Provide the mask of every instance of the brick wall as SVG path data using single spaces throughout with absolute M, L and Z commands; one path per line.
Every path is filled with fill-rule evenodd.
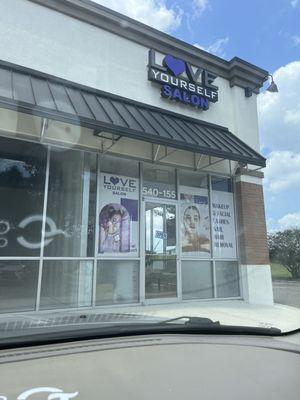
M 245 182 L 238 182 L 235 184 L 238 230 L 239 247 L 241 264 L 246 265 L 264 265 L 269 264 L 269 255 L 267 245 L 267 238 L 264 203 L 263 190 L 262 185 Z

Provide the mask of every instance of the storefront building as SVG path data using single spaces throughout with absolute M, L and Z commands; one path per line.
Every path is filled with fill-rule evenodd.
M 269 73 L 236 57 L 228 62 L 89 1 L 77 0 L 2 0 L 0 20 L 0 164 L 0 313 L 136 304 L 226 299 L 242 299 L 254 304 L 273 304 L 271 277 L 267 247 L 262 182 L 265 160 L 259 153 L 256 95 Z

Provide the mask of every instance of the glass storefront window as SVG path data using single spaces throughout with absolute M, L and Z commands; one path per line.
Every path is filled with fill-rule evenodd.
M 146 284 L 145 289 L 146 295 L 146 299 L 175 298 L 176 298 L 177 294 L 177 261 L 175 256 L 161 255 L 151 257 L 146 255 L 145 265 L 146 271 L 145 273 L 146 277 Z
M 92 302 L 93 263 L 92 261 L 66 260 L 48 260 L 43 262 L 42 281 L 41 290 L 40 309 L 67 308 L 74 308 L 86 306 L 91 306 Z
M 143 196 L 173 200 L 177 199 L 176 184 L 176 172 L 174 168 L 164 167 L 159 165 L 153 164 L 149 164 L 145 163 L 143 166 L 143 187 L 142 192 Z
M 115 258 L 112 260 L 99 260 L 97 264 L 96 295 L 96 305 L 106 305 L 135 303 L 139 301 L 139 274 L 140 262 L 137 260 L 124 260 L 124 257 L 139 257 L 139 198 L 140 194 L 139 173 L 139 163 L 135 161 L 106 155 L 100 157 L 99 202 L 99 227 L 98 256 Z
M 90 307 L 93 303 L 93 286 L 96 290 L 95 305 L 127 304 L 139 302 L 140 293 L 145 292 L 145 300 L 176 299 L 181 285 L 183 300 L 214 298 L 213 269 L 215 274 L 217 298 L 238 297 L 240 293 L 236 246 L 233 192 L 231 178 L 220 177 L 148 163 L 141 163 L 143 188 L 140 187 L 140 162 L 105 154 L 101 155 L 75 150 L 66 150 L 50 147 L 48 190 L 47 196 L 44 200 L 45 185 L 47 173 L 47 148 L 41 145 L 1 138 L 0 159 L 0 312 L 6 312 L 35 309 L 39 271 L 41 265 L 41 294 L 38 302 L 40 309 Z M 41 234 L 45 201 L 47 205 L 43 258 L 41 260 Z M 37 257 L 34 261 L 6 261 L 3 257 L 23 257 Z M 141 225 L 144 229 L 145 253 L 140 255 L 140 233 Z M 98 258 L 96 280 L 93 284 L 93 260 L 83 260 L 87 257 Z M 145 278 L 144 287 L 140 288 L 140 264 L 145 266 Z M 140 196 L 145 197 L 143 221 L 140 220 Z M 177 270 L 181 265 L 181 275 Z M 178 173 L 178 189 L 176 182 Z
M 233 261 L 216 261 L 215 265 L 216 277 L 216 281 L 217 297 L 220 298 L 232 297 L 236 297 L 240 296 L 239 279 L 238 267 L 238 263 Z
M 30 311 L 35 309 L 37 292 L 38 281 L 39 261 L 27 260 L 8 260 L 0 260 L 0 313 L 22 311 Z
M 139 166 L 137 162 L 120 159 L 116 159 L 113 157 L 103 157 L 100 162 L 99 197 L 99 222 L 98 227 L 99 231 L 98 256 L 125 257 L 139 257 L 139 199 L 140 195 L 139 172 Z
M 44 255 L 48 257 L 79 257 L 94 256 L 95 207 L 96 203 L 96 155 L 91 153 L 86 153 L 82 151 L 65 151 L 52 149 L 50 160 L 49 183 L 47 209 L 47 215 L 45 232 L 45 246 Z
M 218 191 L 232 193 L 233 191 L 232 181 L 231 178 L 213 176 L 211 179 L 211 184 L 213 192 L 214 191 Z
M 173 204 L 166 204 L 154 202 L 147 202 L 145 210 L 145 231 L 146 235 L 145 252 L 145 287 L 147 299 L 171 297 L 177 297 L 177 261 L 176 218 L 176 206 Z
M 181 269 L 182 273 L 182 296 L 184 300 L 195 299 L 205 299 L 213 297 L 213 276 L 212 263 L 209 261 L 182 261 L 182 265 Z
M 20 257 L 39 256 L 41 243 L 41 235 L 44 194 L 44 186 L 45 180 L 47 151 L 45 147 L 39 145 L 11 139 L 0 138 L 0 257 L 11 256 Z
M 182 185 L 191 187 L 207 189 L 208 191 L 208 182 L 207 175 L 204 175 L 198 172 L 187 171 L 185 170 L 180 170 L 179 173 L 179 181 L 180 185 Z
M 139 261 L 133 260 L 99 260 L 97 267 L 96 296 L 96 305 L 106 305 L 128 303 L 136 303 L 139 299 Z
M 126 175 L 135 178 L 139 178 L 139 164 L 137 161 L 125 159 L 124 158 L 105 155 L 100 157 L 100 168 L 101 172 L 104 172 L 119 175 Z
M 232 183 L 231 179 L 222 177 L 211 177 L 212 195 L 212 217 L 213 223 L 212 230 L 213 228 L 214 259 L 236 259 L 237 255 L 236 248 L 235 215 L 234 204 L 234 199 L 232 189 Z
M 210 217 L 209 206 L 209 196 L 207 176 L 184 171 L 180 171 L 180 219 L 181 241 L 181 250 L 183 258 L 210 258 L 211 248 Z

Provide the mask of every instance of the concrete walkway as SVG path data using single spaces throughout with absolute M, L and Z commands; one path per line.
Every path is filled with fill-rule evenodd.
M 109 322 L 111 318 L 116 322 L 128 322 L 133 318 L 137 322 L 141 322 L 144 318 L 152 320 L 152 318 L 166 319 L 184 316 L 193 316 L 206 317 L 223 324 L 236 325 L 266 327 L 276 327 L 284 331 L 290 331 L 300 328 L 300 308 L 276 304 L 273 306 L 251 305 L 241 300 L 226 300 L 218 301 L 195 301 L 191 302 L 140 306 L 113 307 L 107 308 L 87 309 L 64 311 L 57 311 L 9 315 L 0 317 L 0 331 L 7 330 L 15 330 L 45 326 L 64 325 L 77 324 L 83 322 L 84 324 Z M 83 315 L 87 316 L 84 319 L 79 317 Z

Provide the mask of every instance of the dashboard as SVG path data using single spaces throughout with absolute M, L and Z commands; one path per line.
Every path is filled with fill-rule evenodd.
M 106 400 L 115 399 L 145 400 L 228 399 L 258 399 L 287 400 L 300 398 L 300 334 L 295 335 L 292 341 L 281 338 L 252 336 L 210 335 L 188 335 L 160 334 L 156 335 L 133 336 L 82 341 L 50 345 L 27 347 L 0 351 L 0 400 L 50 400 L 61 399 Z

